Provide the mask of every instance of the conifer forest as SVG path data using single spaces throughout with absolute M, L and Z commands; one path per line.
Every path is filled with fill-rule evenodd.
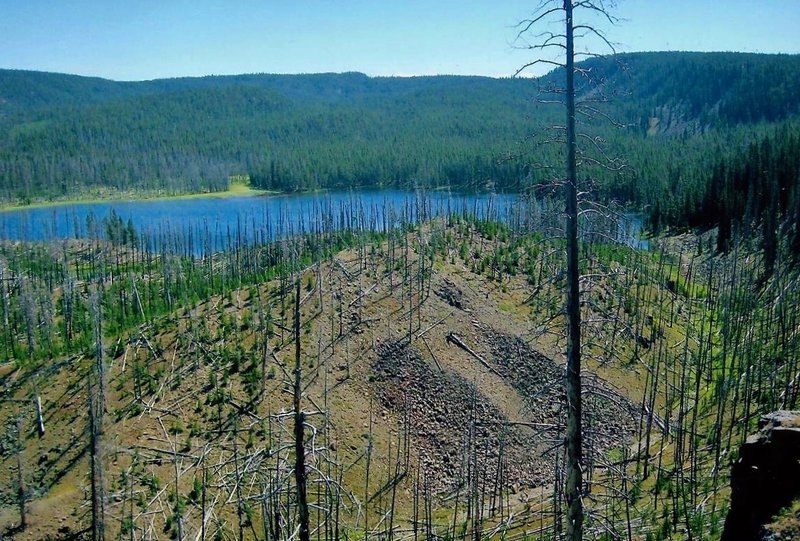
M 546 0 L 511 32 L 527 44 L 520 76 L 369 76 L 359 73 L 219 75 L 129 82 L 48 72 L 0 68 L 0 539 L 123 541 L 476 541 L 800 539 L 800 55 L 732 52 L 616 52 L 605 36 L 594 54 L 576 45 L 593 31 L 596 12 L 617 23 L 608 1 Z M 543 76 L 523 76 L 541 57 L 554 44 L 559 54 Z M 241 199 L 257 210 L 237 215 L 233 204 Z M 158 204 L 163 222 L 138 212 Z M 204 209 L 228 214 L 224 223 Z

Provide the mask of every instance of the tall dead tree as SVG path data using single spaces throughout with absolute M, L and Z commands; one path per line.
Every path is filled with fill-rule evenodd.
M 102 445 L 103 433 L 103 419 L 105 411 L 105 378 L 104 353 L 102 339 L 102 309 L 101 304 L 102 290 L 100 284 L 92 293 L 91 303 L 95 344 L 95 359 L 88 378 L 90 446 L 91 478 L 92 541 L 105 541 L 105 496 L 103 468 L 103 449 Z
M 295 455 L 294 475 L 296 484 L 299 521 L 299 541 L 309 541 L 310 537 L 309 522 L 309 514 L 307 497 L 304 437 L 304 431 L 305 415 L 301 408 L 302 381 L 300 331 L 300 318 L 301 282 L 299 274 L 295 286 L 294 328 L 295 354 L 294 383 L 293 395 L 294 417 Z
M 566 538 L 573 541 L 582 540 L 584 513 L 583 506 L 582 465 L 583 459 L 582 426 L 581 340 L 578 209 L 578 136 L 576 132 L 576 92 L 575 88 L 576 56 L 599 56 L 592 53 L 575 53 L 576 30 L 580 36 L 593 35 L 614 50 L 601 31 L 589 24 L 576 24 L 574 18 L 575 10 L 585 10 L 601 16 L 613 24 L 617 21 L 609 13 L 608 8 L 613 7 L 613 1 L 595 0 L 542 0 L 532 18 L 522 21 L 517 38 L 522 39 L 528 33 L 549 22 L 563 23 L 564 34 L 546 30 L 536 35 L 537 42 L 524 48 L 541 52 L 556 51 L 555 59 L 540 58 L 526 64 L 518 70 L 517 74 L 537 64 L 547 64 L 565 70 L 565 85 L 561 93 L 566 113 L 565 126 L 557 128 L 564 136 L 558 140 L 565 145 L 566 160 L 564 166 L 565 227 L 567 270 L 566 300 L 565 307 L 567 334 L 565 390 L 567 403 L 567 422 L 565 435 L 566 455 L 566 471 L 565 498 L 567 506 Z
M 566 225 L 567 247 L 567 300 L 566 311 L 568 323 L 567 365 L 566 374 L 566 391 L 568 410 L 568 415 L 566 436 L 567 454 L 566 502 L 568 507 L 566 528 L 567 538 L 576 541 L 582 539 L 583 509 L 581 489 L 582 434 L 581 363 L 578 240 L 577 179 L 575 119 L 573 7 L 572 0 L 564 0 L 566 55 L 566 135 L 567 139 L 566 184 L 566 204 L 567 210 Z
M 19 529 L 24 530 L 27 526 L 26 499 L 27 495 L 27 491 L 24 479 L 24 470 L 23 453 L 24 447 L 22 425 L 22 416 L 17 419 L 15 430 L 15 451 L 17 467 L 17 496 L 20 519 Z

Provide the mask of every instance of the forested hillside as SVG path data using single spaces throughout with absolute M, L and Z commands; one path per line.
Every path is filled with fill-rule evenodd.
M 466 77 L 371 78 L 361 74 L 249 75 L 124 82 L 57 74 L 0 70 L 0 205 L 80 197 L 223 191 L 234 181 L 284 191 L 365 186 L 416 186 L 528 192 L 536 197 L 486 195 L 456 206 L 457 195 L 419 191 L 395 204 L 348 193 L 340 205 L 327 195 L 298 213 L 255 197 L 253 213 L 223 210 L 232 221 L 219 221 L 203 207 L 194 226 L 173 200 L 165 203 L 170 220 L 143 228 L 132 210 L 68 216 L 69 239 L 59 235 L 57 210 L 7 212 L 29 217 L 17 229 L 43 227 L 45 240 L 0 240 L 0 538 L 70 540 L 485 540 L 562 539 L 583 515 L 583 540 L 718 540 L 737 489 L 736 469 L 752 470 L 741 446 L 772 411 L 800 409 L 800 95 L 800 56 L 721 53 L 640 53 L 588 60 L 579 66 L 578 149 L 566 144 L 561 85 L 561 70 L 537 79 Z M 771 525 L 767 539 L 793 539 L 800 494 L 792 492 L 788 524 Z M 657 236 L 639 239 L 643 215 L 627 211 L 636 204 Z M 774 500 L 751 489 L 751 499 Z M 560 184 L 569 197 L 555 199 Z
M 651 119 L 656 117 L 661 132 L 670 130 L 677 135 L 691 127 L 696 131 L 705 131 L 727 125 L 781 120 L 800 112 L 800 101 L 795 90 L 796 81 L 800 78 L 800 59 L 795 55 L 766 55 L 746 53 L 708 53 L 673 52 L 621 54 L 613 58 L 593 58 L 583 63 L 583 68 L 590 71 L 595 82 L 588 86 L 607 85 L 617 93 L 615 109 L 629 112 L 628 119 L 637 118 L 641 130 L 653 129 Z
M 538 144 L 536 134 L 559 117 L 559 107 L 537 103 L 541 91 L 559 83 L 558 70 L 538 80 L 448 76 L 374 79 L 357 73 L 304 75 L 247 75 L 123 82 L 58 74 L 2 70 L 0 74 L 0 198 L 8 202 L 82 195 L 89 192 L 146 190 L 176 193 L 225 190 L 232 175 L 247 175 L 257 187 L 289 191 L 326 187 L 377 185 L 453 186 L 476 189 L 521 190 L 549 177 L 549 173 L 531 165 L 557 157 L 558 147 Z M 611 96 L 604 112 L 627 127 L 589 121 L 588 130 L 608 141 L 630 164 L 624 173 L 608 173 L 599 180 L 602 193 L 632 203 L 660 201 L 664 207 L 676 207 L 674 184 L 679 181 L 704 193 L 709 166 L 798 115 L 800 98 L 791 90 L 800 73 L 800 56 L 727 53 L 637 53 L 587 61 L 584 97 Z

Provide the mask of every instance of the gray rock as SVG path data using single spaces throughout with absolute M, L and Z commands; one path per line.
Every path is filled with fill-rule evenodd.
M 732 465 L 731 482 L 732 498 L 730 511 L 726 520 L 723 541 L 764 539 L 761 528 L 784 507 L 800 496 L 800 411 L 776 411 L 761 418 L 759 432 L 749 437 L 740 449 L 739 459 Z

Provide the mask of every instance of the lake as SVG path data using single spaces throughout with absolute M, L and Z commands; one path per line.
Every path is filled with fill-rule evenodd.
M 139 234 L 151 240 L 150 248 L 158 250 L 165 242 L 188 243 L 194 255 L 204 255 L 227 248 L 233 243 L 265 242 L 297 233 L 346 228 L 383 231 L 401 224 L 456 213 L 517 223 L 523 222 L 528 210 L 517 194 L 469 193 L 442 191 L 379 190 L 365 190 L 261 196 L 200 197 L 187 199 L 112 201 L 68 204 L 0 212 L 0 238 L 11 240 L 36 241 L 101 236 L 105 234 L 104 220 L 115 214 L 126 224 L 130 221 Z M 620 222 L 616 239 L 637 248 L 647 248 L 646 242 L 639 239 L 642 228 L 641 218 L 633 213 L 625 213 L 625 219 Z

